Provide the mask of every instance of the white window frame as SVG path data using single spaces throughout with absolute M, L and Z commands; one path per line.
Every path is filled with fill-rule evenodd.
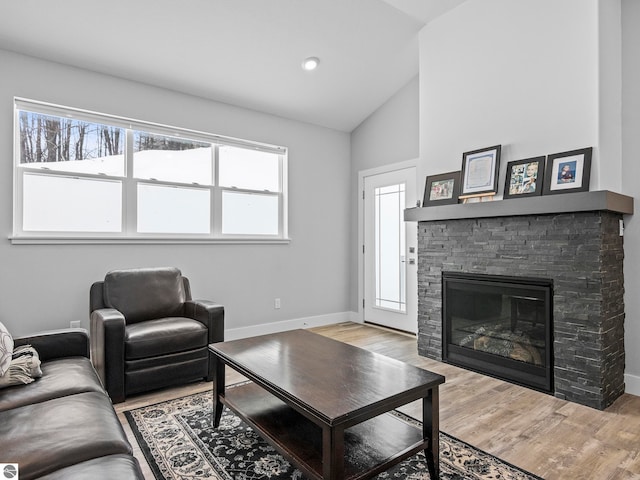
M 8 238 L 15 244 L 110 243 L 172 243 L 288 243 L 288 204 L 287 185 L 288 149 L 284 147 L 137 120 L 42 102 L 14 96 L 14 163 L 13 234 Z M 24 110 L 123 128 L 125 129 L 125 177 L 59 171 L 20 166 L 20 138 L 19 110 Z M 80 178 L 111 180 L 122 182 L 122 231 L 117 233 L 67 232 L 43 232 L 23 231 L 23 179 L 25 173 L 33 173 Z M 213 147 L 213 177 L 211 185 L 198 185 L 138 178 L 133 178 L 133 134 L 135 130 L 161 135 L 211 143 Z M 137 233 L 137 184 L 173 186 L 210 190 L 211 231 L 207 234 L 176 234 Z M 278 192 L 271 192 L 219 186 L 218 148 L 220 144 L 260 150 L 278 155 L 280 187 Z M 275 195 L 278 199 L 278 235 L 231 235 L 222 233 L 222 193 L 226 190 L 235 192 Z

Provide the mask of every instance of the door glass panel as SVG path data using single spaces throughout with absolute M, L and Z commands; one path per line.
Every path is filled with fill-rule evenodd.
M 376 188 L 374 204 L 375 232 L 375 249 L 376 307 L 402 312 L 406 312 L 405 271 L 405 232 L 403 216 L 405 205 L 405 183 Z

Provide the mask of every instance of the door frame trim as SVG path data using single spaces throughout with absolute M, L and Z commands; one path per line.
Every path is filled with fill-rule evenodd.
M 364 187 L 364 179 L 367 177 L 382 174 L 413 167 L 416 169 L 416 195 L 419 196 L 420 189 L 418 183 L 418 164 L 419 158 L 409 160 L 364 170 L 358 171 L 358 187 L 357 191 L 358 203 L 358 221 L 357 225 L 358 231 L 358 241 L 357 245 L 358 259 L 357 265 L 358 271 L 358 287 L 358 304 L 357 319 L 359 323 L 364 323 L 364 312 L 363 303 L 364 297 L 365 271 L 363 245 L 364 247 L 364 201 L 363 197 Z

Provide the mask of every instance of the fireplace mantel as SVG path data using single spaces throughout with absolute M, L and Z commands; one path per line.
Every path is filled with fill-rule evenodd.
M 404 221 L 432 221 L 529 215 L 538 215 L 568 213 L 592 211 L 607 211 L 624 214 L 634 214 L 633 198 L 628 196 L 609 191 L 604 191 L 581 192 L 558 195 L 541 196 L 476 203 L 458 204 L 406 209 L 404 213 Z

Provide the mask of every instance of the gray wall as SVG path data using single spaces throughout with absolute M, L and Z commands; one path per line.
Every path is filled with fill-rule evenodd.
M 351 134 L 351 186 L 352 190 L 350 202 L 352 219 L 351 226 L 350 260 L 351 274 L 351 311 L 359 311 L 358 284 L 359 273 L 358 264 L 358 256 L 362 249 L 358 244 L 358 208 L 360 196 L 358 189 L 358 173 L 364 170 L 419 158 L 419 86 L 418 77 L 417 76 L 359 125 Z M 422 188 L 418 184 L 418 191 Z
M 349 299 L 349 236 L 351 220 L 348 207 L 351 198 L 350 139 L 348 134 L 293 121 L 36 59 L 0 50 L 0 204 L 0 320 L 16 335 L 43 329 L 69 327 L 69 320 L 81 320 L 83 326 L 88 327 L 88 293 L 91 282 L 103 278 L 107 270 L 124 267 L 176 265 L 191 279 L 194 297 L 218 300 L 226 306 L 226 327 L 231 329 L 318 316 L 345 318 L 351 306 Z M 132 118 L 285 146 L 289 147 L 289 221 L 291 244 L 282 245 L 12 245 L 8 239 L 12 231 L 13 96 L 18 96 Z M 274 297 L 281 297 L 282 309 L 274 310 Z
M 638 267 L 640 263 L 640 181 L 640 163 L 638 159 L 640 150 L 640 48 L 640 3 L 636 0 L 622 0 L 622 123 L 623 193 L 634 197 L 636 214 L 625 218 L 625 302 L 626 310 L 625 331 L 626 373 L 627 391 L 640 395 L 640 350 L 637 346 L 640 342 L 640 274 Z
M 509 161 L 591 146 L 595 146 L 591 182 L 592 188 L 598 186 L 599 108 L 598 22 L 596 0 L 468 0 L 460 6 L 426 25 L 420 32 L 420 156 L 424 176 L 461 169 L 462 152 L 502 143 L 501 172 L 498 188 L 501 193 L 507 165 Z M 619 172 L 619 157 L 615 169 Z

